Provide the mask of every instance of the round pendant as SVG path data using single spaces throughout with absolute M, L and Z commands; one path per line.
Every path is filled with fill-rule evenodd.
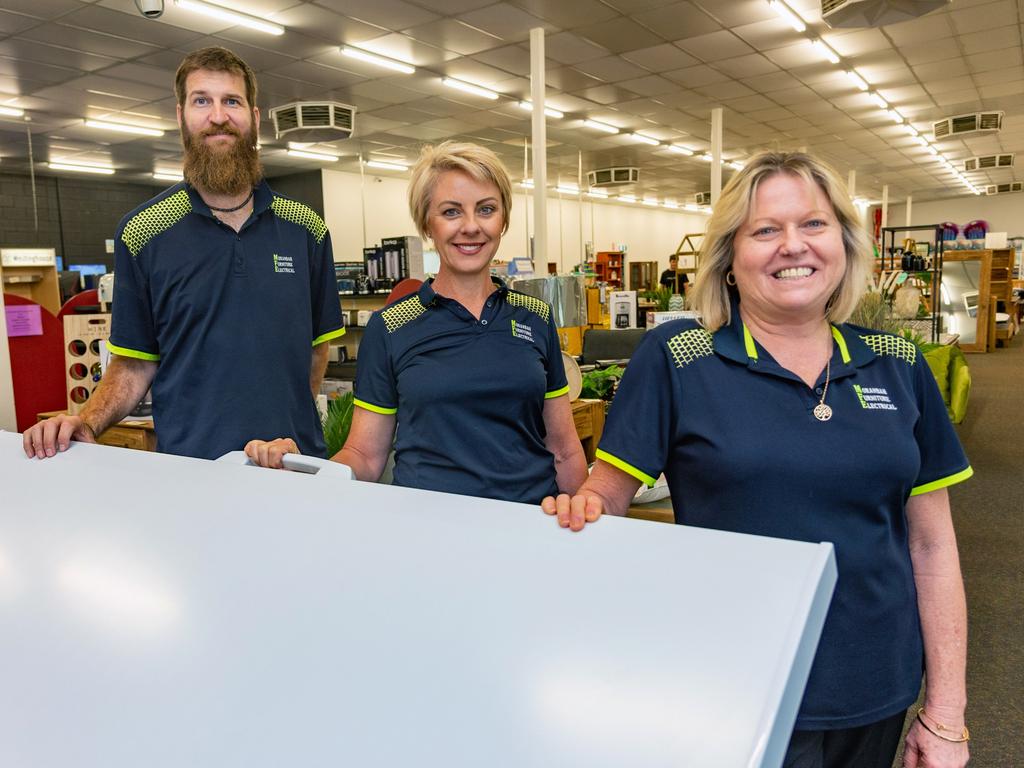
M 813 415 L 820 421 L 827 421 L 831 419 L 832 415 L 832 411 L 831 407 L 823 403 L 819 403 L 813 410 Z

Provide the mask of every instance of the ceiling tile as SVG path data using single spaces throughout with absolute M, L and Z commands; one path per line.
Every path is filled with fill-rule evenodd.
M 728 81 L 730 78 L 725 74 L 705 65 L 698 65 L 664 73 L 665 77 L 690 88 Z
M 751 54 L 732 58 L 724 59 L 714 62 L 714 68 L 736 78 L 749 78 L 761 75 L 778 72 L 778 67 L 760 54 Z
M 119 63 L 118 59 L 49 45 L 17 38 L 0 39 L 0 57 L 7 57 L 25 62 L 47 63 L 57 61 L 68 68 L 86 71 L 95 71 Z M 175 55 L 175 68 L 180 60 L 180 55 Z M 21 67 L 15 67 L 10 74 L 16 73 Z
M 950 37 L 953 33 L 948 13 L 933 13 L 910 21 L 883 27 L 883 32 L 900 48 L 919 43 L 930 43 L 936 40 Z
M 986 99 L 990 99 L 999 97 L 1018 96 L 1024 94 L 1024 79 L 1015 81 L 991 86 L 984 86 L 980 88 L 981 96 Z
M 803 104 L 816 101 L 820 99 L 819 95 L 809 88 L 805 86 L 799 86 L 794 88 L 770 92 L 770 96 L 772 100 L 782 105 Z M 764 90 L 753 86 L 757 90 Z
M 788 46 L 764 51 L 765 57 L 784 69 L 789 69 L 806 66 L 824 67 L 824 60 L 807 41 Z
M 736 111 L 743 114 L 747 114 L 767 109 L 772 109 L 776 108 L 776 104 L 765 96 L 755 94 L 743 98 L 723 100 L 723 104 Z
M 911 66 L 939 61 L 944 61 L 961 57 L 958 44 L 955 38 L 951 37 L 933 41 L 929 43 L 924 43 L 901 47 L 899 52 Z
M 601 86 L 588 88 L 577 93 L 583 97 L 602 105 L 613 105 L 618 103 L 636 98 L 636 94 L 621 87 L 610 85 L 603 85 Z
M 517 45 L 510 45 L 476 54 L 472 57 L 477 60 L 510 73 L 522 76 L 529 76 L 531 70 L 530 51 Z
M 632 20 L 625 18 L 618 18 L 578 28 L 574 31 L 580 36 L 615 53 L 619 53 L 653 46 L 663 42 L 662 38 Z
M 368 2 L 361 0 L 323 0 L 317 3 L 332 11 L 394 31 L 398 31 L 435 21 L 441 17 L 437 14 L 402 0 L 375 0 Z
M 794 35 L 792 28 L 788 24 L 780 23 L 778 17 L 755 23 L 729 27 L 731 31 L 753 47 L 761 50 L 781 47 L 792 44 Z
M 959 39 L 965 54 L 976 54 L 1020 45 L 1021 37 L 1021 28 L 1010 26 L 963 35 Z
M 663 72 L 688 66 L 698 63 L 697 59 L 670 43 L 666 43 L 652 47 L 625 52 L 621 55 L 625 59 L 654 72 Z
M 638 78 L 649 74 L 648 70 L 630 63 L 619 56 L 612 56 L 576 64 L 576 69 L 586 74 L 606 82 L 617 82 L 628 79 Z
M 680 89 L 680 85 L 658 75 L 647 75 L 649 76 L 623 81 L 619 83 L 620 86 L 636 93 L 646 96 L 657 96 L 662 94 L 674 92 Z
M 973 79 L 969 76 L 963 76 L 961 77 L 953 77 L 941 80 L 937 79 L 927 79 L 925 88 L 930 94 L 934 94 L 948 93 L 952 91 L 960 91 L 970 89 L 976 87 Z
M 853 57 L 870 53 L 876 51 L 889 49 L 893 46 L 880 30 L 874 29 L 838 34 L 834 31 L 822 36 L 826 41 L 840 56 Z
M 609 50 L 585 40 L 574 34 L 567 32 L 562 32 L 546 38 L 545 43 L 545 57 L 563 64 L 574 64 L 609 55 Z
M 418 41 L 464 55 L 468 55 L 503 46 L 503 41 L 496 37 L 475 29 L 451 19 L 443 19 L 403 30 L 404 34 Z
M 635 20 L 665 39 L 669 40 L 702 35 L 721 30 L 723 25 L 689 2 L 675 2 L 658 8 L 638 13 L 634 16 Z
M 563 29 L 573 28 L 616 17 L 618 13 L 614 8 L 597 0 L 511 0 L 513 4 Z M 447 0 L 434 0 L 438 2 L 447 2 Z
M 709 85 L 694 87 L 695 91 L 715 100 L 724 100 L 756 95 L 754 91 L 737 81 L 732 80 Z
M 529 39 L 533 28 L 543 28 L 547 34 L 559 30 L 555 26 L 512 5 L 503 2 L 459 15 L 460 20 L 464 23 L 510 42 L 518 42 Z
M 435 67 L 440 65 L 444 62 L 458 57 L 459 53 L 445 50 L 435 45 L 420 41 L 403 34 L 392 33 L 360 42 L 358 47 L 377 54 L 421 67 Z M 357 65 L 354 59 L 353 68 Z
M 557 69 L 547 69 L 545 73 L 546 85 L 565 91 L 572 92 L 591 87 L 599 86 L 601 82 L 569 66 Z
M 695 0 L 694 4 L 700 6 L 725 26 L 735 26 L 747 23 L 769 20 L 775 20 L 788 27 L 767 4 L 761 0 Z M 805 19 L 810 20 L 811 16 L 796 2 L 790 4 L 800 8 Z
M 494 0 L 416 0 L 416 4 L 424 7 L 443 15 L 452 16 L 493 4 Z
M 1016 3 L 1011 0 L 1002 0 L 998 2 L 994 2 L 962 10 L 953 10 L 949 12 L 955 31 L 961 35 L 983 30 L 1011 26 L 1018 23 Z
M 753 49 L 726 29 L 718 32 L 676 40 L 675 44 L 686 51 L 706 62 L 712 62 L 727 58 L 753 53 Z
M 914 74 L 923 82 L 938 78 L 950 78 L 968 74 L 969 72 L 966 60 L 962 58 L 958 58 L 944 61 L 918 65 L 913 67 Z
M 384 30 L 380 27 L 348 17 L 311 3 L 303 3 L 274 14 L 274 21 L 292 29 L 300 30 L 308 35 L 332 41 L 338 44 L 359 44 L 363 41 L 379 37 Z
M 1009 67 L 1018 66 L 1022 63 L 1022 49 L 1019 44 L 1016 48 L 1010 48 L 967 56 L 968 65 L 971 71 L 975 73 L 1004 69 Z
M 974 75 L 972 79 L 980 86 L 984 86 L 995 85 L 1020 79 L 1024 79 L 1024 67 L 1018 66 L 1013 66 L 1003 70 L 991 71 Z
M 149 44 L 58 24 L 35 27 L 21 34 L 23 38 L 90 53 L 107 56 L 121 60 L 125 60 L 157 51 L 159 46 Z

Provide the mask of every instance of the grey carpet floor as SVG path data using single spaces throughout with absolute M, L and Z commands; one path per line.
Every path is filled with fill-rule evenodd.
M 971 729 L 971 768 L 1024 768 L 1024 334 L 1019 334 L 1008 346 L 991 353 L 967 355 L 973 382 L 967 417 L 957 430 L 976 474 L 971 479 L 950 489 L 950 494 L 968 602 L 969 620 L 968 700 L 967 722 Z

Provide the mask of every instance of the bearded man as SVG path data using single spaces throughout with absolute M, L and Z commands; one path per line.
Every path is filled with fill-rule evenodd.
M 89 442 L 130 412 L 151 386 L 158 451 L 210 459 L 242 447 L 254 435 L 297 435 L 301 452 L 323 457 L 326 449 L 315 401 L 327 362 L 328 341 L 344 334 L 335 280 L 330 236 L 320 216 L 307 206 L 274 193 L 263 179 L 257 149 L 259 122 L 255 75 L 246 63 L 227 49 L 211 47 L 186 55 L 176 74 L 177 117 L 184 147 L 184 179 L 125 216 L 116 231 L 112 331 L 107 345 L 113 356 L 102 380 L 79 416 L 57 416 L 24 432 L 25 454 L 43 459 L 66 449 L 72 440 Z

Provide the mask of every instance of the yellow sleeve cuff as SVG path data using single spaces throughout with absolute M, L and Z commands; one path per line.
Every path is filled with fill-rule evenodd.
M 328 332 L 317 337 L 312 342 L 312 346 L 317 346 L 320 344 L 345 335 L 346 330 L 343 326 L 341 328 Z
M 392 415 L 397 413 L 397 407 L 393 408 L 388 408 L 379 406 L 354 398 L 352 403 L 356 406 L 372 412 L 384 415 Z
M 545 393 L 545 399 L 551 399 L 559 397 L 568 394 L 569 390 L 569 386 L 567 384 L 565 387 L 549 392 Z
M 966 480 L 973 475 L 973 468 L 969 466 L 965 469 L 952 475 L 931 482 L 923 485 L 914 487 L 911 491 L 911 496 L 919 495 L 950 486 Z
M 160 361 L 160 355 L 118 346 L 112 343 L 108 340 L 106 345 L 108 350 L 113 354 L 123 357 L 128 357 L 148 361 Z
M 616 457 L 602 450 L 598 449 L 595 454 L 597 458 L 605 462 L 630 475 L 650 487 L 655 485 L 656 479 Z

